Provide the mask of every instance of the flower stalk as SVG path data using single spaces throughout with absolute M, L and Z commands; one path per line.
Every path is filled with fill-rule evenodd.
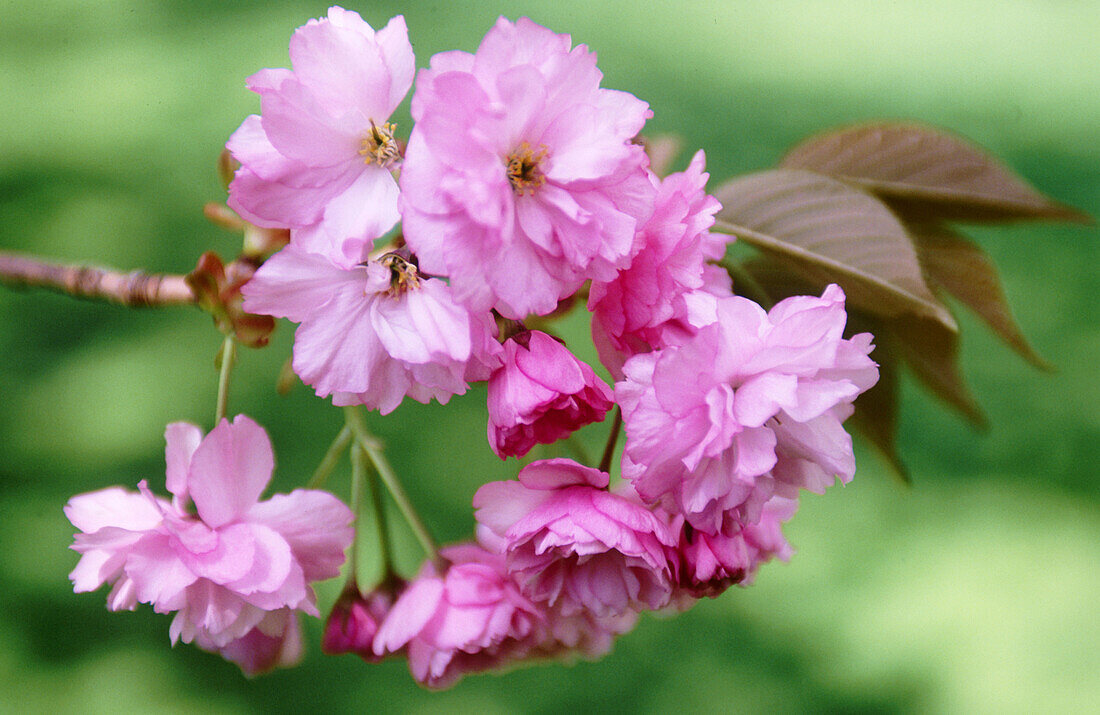
M 320 488 L 324 484 L 352 440 L 353 435 L 351 430 L 346 424 L 338 434 L 329 447 L 307 484 L 307 488 L 312 489 Z
M 356 407 L 345 407 L 347 423 L 354 435 L 358 445 L 370 460 L 378 475 L 406 520 L 428 558 L 441 570 L 446 566 L 439 555 L 436 543 L 414 507 L 392 467 L 386 458 L 377 439 L 368 431 L 361 414 Z
M 227 410 L 228 393 L 231 371 L 235 361 L 236 347 L 236 341 L 232 335 L 226 335 L 220 353 L 220 368 L 216 404 L 215 427 L 226 417 Z

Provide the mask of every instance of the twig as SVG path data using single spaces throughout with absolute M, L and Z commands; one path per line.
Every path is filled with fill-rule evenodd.
M 17 287 L 40 287 L 68 294 L 76 297 L 109 301 L 131 307 L 152 307 L 194 304 L 197 299 L 182 275 L 152 274 L 141 271 L 125 272 L 85 265 L 54 263 L 30 256 L 6 251 L 0 251 L 0 282 Z
M 622 416 L 621 409 L 616 407 L 612 425 L 599 466 L 600 471 L 609 473 L 619 435 L 622 425 Z

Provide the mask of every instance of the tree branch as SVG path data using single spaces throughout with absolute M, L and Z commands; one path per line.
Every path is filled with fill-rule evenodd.
M 131 307 L 146 307 L 195 304 L 196 298 L 183 275 L 151 274 L 139 270 L 128 273 L 85 265 L 69 265 L 45 261 L 31 256 L 0 250 L 0 282 L 17 287 L 40 287 L 68 294 L 77 297 L 109 301 Z

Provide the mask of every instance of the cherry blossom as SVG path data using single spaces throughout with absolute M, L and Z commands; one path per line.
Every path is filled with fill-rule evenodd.
M 403 16 L 395 17 L 377 33 L 357 13 L 332 6 L 324 19 L 312 20 L 294 32 L 289 49 L 293 69 L 264 69 L 248 78 L 248 87 L 261 96 L 261 114 L 248 116 L 226 145 L 241 166 L 230 186 L 229 206 L 258 226 L 300 229 L 299 243 L 332 242 L 352 257 L 362 252 L 362 247 L 391 228 L 398 220 L 398 188 L 392 172 L 400 163 L 400 149 L 389 117 L 408 92 L 416 67 Z
M 654 191 L 644 150 L 631 141 L 651 114 L 646 104 L 628 93 L 599 88 L 602 76 L 595 66 L 595 55 L 582 45 L 573 48 L 569 35 L 559 35 L 525 18 L 513 23 L 501 17 L 485 37 L 475 54 L 454 51 L 434 55 L 430 68 L 420 72 L 412 102 L 413 127 L 401 176 L 403 231 L 425 271 L 449 278 L 459 301 L 481 311 L 492 308 L 509 318 L 520 319 L 529 313 L 546 314 L 587 279 L 609 280 L 630 261 L 635 232 L 651 213 Z
M 623 410 L 626 435 L 623 472 L 647 503 L 659 503 L 674 513 L 682 513 L 693 527 L 717 534 L 727 513 L 733 511 L 742 522 L 757 522 L 762 506 L 774 493 L 794 498 L 799 487 L 820 491 L 837 478 L 846 483 L 853 477 L 855 467 L 850 438 L 840 423 L 850 414 L 852 400 L 877 382 L 877 368 L 867 355 L 873 349 L 869 333 L 842 339 L 846 318 L 843 292 L 833 284 L 819 298 L 802 296 L 785 299 L 768 312 L 741 296 L 718 299 L 715 323 L 702 328 L 686 344 L 632 357 L 624 366 L 625 380 L 616 384 L 616 398 Z
M 502 459 L 508 456 L 523 456 L 536 444 L 549 444 L 569 435 L 581 426 L 602 420 L 613 404 L 611 389 L 595 375 L 591 367 L 575 358 L 564 345 L 540 331 L 523 331 L 504 342 L 502 364 L 490 377 L 488 383 L 488 437 L 491 448 Z
M 336 576 L 352 537 L 350 510 L 328 492 L 301 489 L 260 502 L 258 498 L 271 479 L 274 457 L 265 430 L 241 414 L 231 423 L 225 419 L 205 438 L 197 426 L 175 422 L 166 429 L 166 482 L 173 501 L 154 496 L 143 479 L 138 494 L 115 487 L 73 497 L 65 508 L 66 515 L 79 530 L 72 548 L 83 555 L 71 575 L 76 592 L 93 590 L 106 582 L 115 585 L 107 601 L 111 609 L 134 608 L 138 602 L 151 604 L 158 613 L 176 612 L 169 631 L 173 641 L 195 642 L 205 649 L 221 652 L 250 672 L 293 656 L 297 610 L 317 616 L 311 582 Z

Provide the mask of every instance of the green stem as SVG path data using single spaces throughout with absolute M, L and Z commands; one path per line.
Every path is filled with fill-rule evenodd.
M 616 407 L 615 414 L 610 432 L 600 463 L 599 470 L 605 472 L 609 472 L 618 438 L 622 425 L 622 418 L 621 409 Z
M 375 514 L 378 533 L 379 546 L 382 562 L 382 583 L 389 583 L 396 572 L 394 568 L 389 536 L 387 519 L 383 502 L 381 490 L 376 473 L 370 472 L 368 482 L 370 490 Z
M 221 351 L 221 363 L 216 404 L 215 427 L 226 417 L 230 376 L 235 357 L 236 342 L 232 334 L 225 337 Z
M 366 468 L 363 451 L 357 446 L 350 453 L 351 468 L 352 472 L 351 479 L 351 491 L 350 498 L 354 521 L 355 535 L 352 541 L 349 558 L 350 564 L 350 571 L 348 577 L 348 583 L 358 586 L 357 577 L 359 562 L 359 538 L 360 534 L 362 491 L 365 478 Z
M 346 424 L 331 444 L 305 488 L 316 489 L 323 485 L 338 462 L 343 453 L 350 443 L 353 435 L 351 430 Z
M 356 407 L 345 407 L 347 423 L 354 433 L 359 444 L 374 466 L 380 478 L 387 488 L 396 504 L 412 530 L 428 558 L 442 571 L 445 565 L 439 554 L 435 541 L 419 516 L 391 466 L 385 456 L 378 441 L 367 429 L 360 412 Z

